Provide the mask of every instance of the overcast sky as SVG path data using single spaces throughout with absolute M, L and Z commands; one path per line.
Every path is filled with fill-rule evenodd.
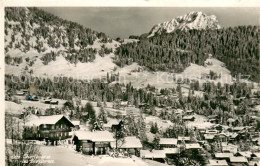
M 79 7 L 50 7 L 46 8 L 40 8 L 55 15 L 68 20 L 72 21 L 77 22 L 86 27 L 92 28 L 94 30 L 105 33 L 110 36 L 114 38 L 119 37 L 123 38 L 127 38 L 131 35 L 138 35 L 149 32 L 152 27 L 156 24 L 166 21 L 170 20 L 175 17 L 183 15 L 191 11 L 201 11 L 209 15 L 215 14 L 219 22 L 222 27 L 227 27 L 241 25 L 259 25 L 259 8 L 198 8 L 190 7 L 192 8 L 171 7 L 167 8 L 163 7 L 160 8 L 142 7 Z

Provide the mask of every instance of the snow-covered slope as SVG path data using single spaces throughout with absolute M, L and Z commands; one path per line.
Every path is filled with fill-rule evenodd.
M 156 34 L 160 34 L 163 32 L 171 33 L 172 32 L 178 29 L 180 30 L 199 29 L 197 30 L 204 29 L 217 29 L 221 28 L 215 15 L 212 15 L 208 16 L 205 14 L 201 12 L 195 12 L 193 11 L 183 16 L 180 16 L 169 21 L 166 21 L 157 25 L 154 26 L 151 30 L 148 37 L 151 37 L 155 35 Z
M 39 9 L 33 8 L 25 8 L 21 7 L 17 8 L 10 7 L 5 9 L 5 73 L 14 75 L 29 74 L 36 76 L 49 76 L 47 77 L 60 76 L 83 75 L 85 76 L 97 74 L 105 75 L 107 71 L 111 71 L 115 65 L 112 61 L 113 53 L 120 43 L 110 38 L 101 32 L 97 32 L 88 28 L 83 27 L 77 23 L 67 21 L 45 12 Z

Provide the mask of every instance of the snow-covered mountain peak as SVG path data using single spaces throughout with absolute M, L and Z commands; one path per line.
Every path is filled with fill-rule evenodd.
M 182 30 L 197 29 L 220 29 L 221 27 L 218 22 L 217 17 L 214 15 L 207 16 L 206 14 L 200 11 L 196 12 L 197 11 L 193 11 L 183 16 L 179 16 L 169 21 L 166 21 L 162 23 L 160 23 L 154 26 L 151 30 L 148 37 L 152 37 L 153 36 L 157 33 L 160 34 L 165 31 L 165 32 L 170 33 L 178 29 Z

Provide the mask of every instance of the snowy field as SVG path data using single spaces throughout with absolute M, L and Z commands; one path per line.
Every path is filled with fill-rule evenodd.
M 212 57 L 208 58 L 205 62 L 206 66 L 201 66 L 194 64 L 192 64 L 188 67 L 181 73 L 159 72 L 151 72 L 144 69 L 146 68 L 139 66 L 136 62 L 131 65 L 126 65 L 122 68 L 116 66 L 113 62 L 114 53 L 111 53 L 102 57 L 97 54 L 96 58 L 93 62 L 83 63 L 79 62 L 75 65 L 70 63 L 61 55 L 57 57 L 56 61 L 52 61 L 47 64 L 49 65 L 44 65 L 40 59 L 36 58 L 35 64 L 28 69 L 33 71 L 33 76 L 41 76 L 53 78 L 55 76 L 64 76 L 76 78 L 81 79 L 85 79 L 90 80 L 94 78 L 100 78 L 107 75 L 107 73 L 115 72 L 120 74 L 119 83 L 127 83 L 132 82 L 133 86 L 137 88 L 143 88 L 149 84 L 158 88 L 169 88 L 176 87 L 176 83 L 173 79 L 175 76 L 176 80 L 181 79 L 198 80 L 202 83 L 210 81 L 217 83 L 217 82 L 226 83 L 232 83 L 234 80 L 230 74 L 230 70 L 227 70 L 224 63 Z M 26 64 L 25 59 L 23 63 L 17 66 L 5 65 L 5 74 L 11 74 L 18 75 L 24 72 Z M 214 80 L 210 80 L 207 76 L 211 70 L 218 74 L 216 75 L 221 75 L 221 77 Z M 114 41 L 111 43 L 104 44 L 109 48 L 114 49 L 121 44 L 115 41 Z M 33 51 L 29 51 L 24 57 L 28 56 L 33 57 L 40 56 L 37 52 Z M 99 50 L 102 44 L 96 40 L 93 45 L 88 47 L 95 48 Z M 13 51 L 9 52 L 15 56 L 17 56 L 17 52 Z M 130 39 L 125 42 L 134 41 Z M 141 69 L 141 72 L 137 72 L 138 69 Z M 20 73 L 16 71 L 22 71 Z
M 41 146 L 41 150 L 42 156 L 50 156 L 50 160 L 54 160 L 55 163 L 46 164 L 46 166 L 113 166 L 117 165 L 124 166 L 151 166 L 149 165 L 158 166 L 163 166 L 164 164 L 159 163 L 152 161 L 143 160 L 139 158 L 134 156 L 131 158 L 115 158 L 108 156 L 94 156 L 83 155 L 74 151 L 73 149 L 60 146 L 57 147 L 53 146 Z
M 201 128 L 206 128 L 204 129 L 209 128 L 213 126 L 214 126 L 214 124 L 209 122 L 208 123 L 208 118 L 202 115 L 198 115 L 196 114 L 192 116 L 196 117 L 195 118 L 195 120 L 193 121 L 185 122 L 185 125 L 189 128 L 195 128 L 193 127 Z

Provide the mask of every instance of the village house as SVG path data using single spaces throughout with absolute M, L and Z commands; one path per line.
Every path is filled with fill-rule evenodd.
M 209 122 L 214 123 L 218 123 L 218 116 L 216 115 L 210 115 L 209 117 L 208 115 Z
M 249 151 L 239 151 L 237 154 L 237 156 L 242 156 L 248 158 L 246 159 L 250 159 L 252 155 L 253 154 Z
M 215 135 L 213 134 L 204 134 L 204 139 L 208 141 L 209 142 L 213 142 L 215 137 Z
M 188 149 L 201 149 L 201 148 L 200 144 L 196 143 L 187 143 L 189 144 L 185 144 L 185 148 Z
M 204 132 L 207 134 L 218 134 L 220 132 L 218 130 L 208 129 Z
M 247 161 L 246 157 L 240 156 L 242 157 L 236 157 L 232 156 L 234 157 L 230 157 L 230 165 L 233 166 L 246 166 L 248 163 L 248 159 Z
M 228 140 L 228 135 L 225 133 L 222 132 L 218 134 L 218 138 L 219 138 L 221 142 L 227 142 Z
M 165 153 L 166 157 L 172 158 L 180 153 L 180 149 L 178 148 L 163 148 L 163 152 Z
M 80 129 L 80 121 L 71 121 L 75 127 L 74 130 L 75 131 Z
M 69 119 L 62 115 L 53 115 L 51 116 L 40 116 L 38 117 L 36 116 L 26 123 L 25 126 L 33 128 L 33 131 L 35 131 L 35 136 L 34 138 L 42 140 L 43 140 L 44 138 L 47 143 L 51 142 L 51 144 L 57 143 L 58 140 L 62 140 L 66 139 L 70 137 L 69 134 L 75 126 L 73 124 Z M 28 139 L 33 138 L 31 134 L 34 134 L 32 133 L 28 135 Z
M 230 157 L 233 157 L 234 156 L 233 153 L 215 153 L 215 158 L 218 159 L 224 159 L 229 161 Z
M 127 137 L 126 137 L 122 140 L 118 140 L 117 143 L 117 148 L 127 152 L 132 155 L 140 156 L 139 155 L 139 153 L 142 148 L 142 145 L 140 140 L 134 136 L 129 136 Z M 116 142 L 112 142 L 111 145 L 112 148 L 116 148 Z
M 208 166 L 228 166 L 228 164 L 226 160 L 209 160 L 209 162 Z
M 144 159 L 148 159 L 153 160 L 164 163 L 165 162 L 166 154 L 164 150 L 151 150 L 153 151 L 147 150 L 141 150 L 140 153 L 140 157 Z
M 182 120 L 185 121 L 194 121 L 195 119 L 195 117 L 191 115 L 187 116 L 183 116 Z
M 110 149 L 111 146 L 109 145 L 113 142 L 115 142 L 115 139 L 113 138 L 113 134 L 107 131 L 93 131 L 95 132 L 87 131 L 75 131 L 73 136 L 72 140 L 76 146 L 76 151 L 80 151 L 84 154 L 93 155 L 91 154 L 98 155 L 103 154 L 107 154 Z
M 256 153 L 252 153 L 251 158 L 251 159 L 248 164 L 249 166 L 253 166 L 258 165 L 256 166 L 260 165 L 260 152 L 254 152 Z
M 241 126 L 239 127 L 235 127 L 231 130 L 234 132 L 240 132 L 240 133 L 245 131 L 247 129 L 245 127 Z
M 173 138 L 160 138 L 159 144 L 161 148 L 173 148 L 177 147 L 177 139 Z
M 226 142 L 223 142 L 221 143 L 222 147 L 222 151 L 224 152 L 236 154 L 238 150 L 238 146 L 236 145 L 230 144 Z
M 229 137 L 228 141 L 230 142 L 237 141 L 239 138 L 239 134 L 235 133 L 231 133 L 227 136 L 229 136 L 228 139 Z
M 178 144 L 182 143 L 184 141 L 186 143 L 190 142 L 190 137 L 178 136 L 177 141 L 178 139 Z
M 188 110 L 184 113 L 186 113 L 186 115 L 193 115 L 194 113 L 194 111 L 192 110 Z
M 153 151 L 147 150 L 141 150 L 140 153 L 140 157 L 142 158 L 149 159 L 157 161 L 164 163 L 165 162 L 165 158 L 170 157 L 172 158 L 174 156 L 180 153 L 180 152 L 179 148 L 165 148 L 161 150 L 151 150 Z
M 118 125 L 120 121 L 117 119 L 108 119 L 108 122 L 103 125 L 103 129 L 108 131 L 112 131 L 113 126 Z

